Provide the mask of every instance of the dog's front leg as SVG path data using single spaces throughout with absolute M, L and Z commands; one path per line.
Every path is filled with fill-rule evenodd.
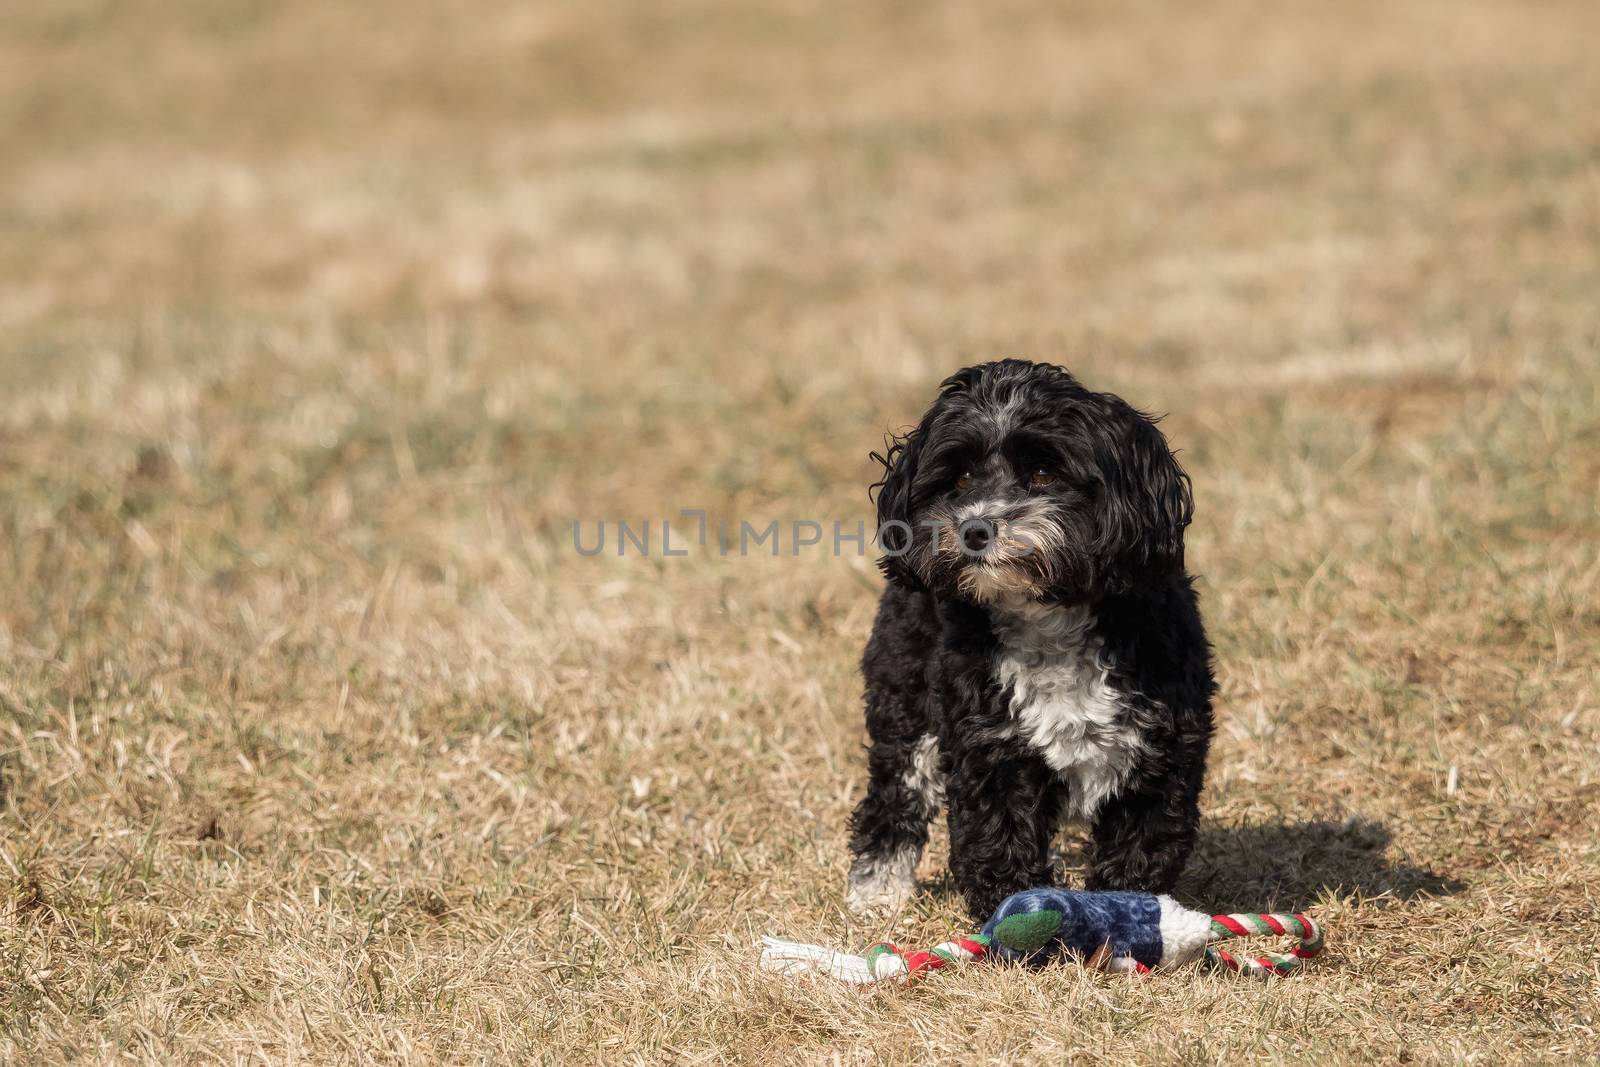
M 928 824 L 936 815 L 943 789 L 935 737 L 917 730 L 903 732 L 913 719 L 868 715 L 876 730 L 868 758 L 869 780 L 866 794 L 850 819 L 852 864 L 848 876 L 847 905 L 856 912 L 894 911 L 904 904 L 915 890 L 915 870 L 928 838 Z
M 970 750 L 952 754 L 947 794 L 951 874 L 976 921 L 984 921 L 1004 898 L 1019 890 L 1049 884 L 1053 877 L 1047 849 L 1056 826 L 1061 802 L 1061 788 L 1048 767 L 1032 756 Z
M 1109 800 L 1095 819 L 1087 888 L 1102 890 L 1137 890 L 1160 893 L 1171 891 L 1183 869 L 1197 836 L 1203 765 L 1197 764 L 1189 775 L 1158 783 Z

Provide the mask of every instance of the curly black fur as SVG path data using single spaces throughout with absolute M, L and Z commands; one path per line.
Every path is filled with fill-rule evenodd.
M 912 873 L 941 802 L 949 818 L 952 875 L 975 917 L 983 918 L 1013 890 L 1050 882 L 1049 843 L 1064 816 L 1092 822 L 1089 887 L 1170 890 L 1192 849 L 1212 725 L 1210 651 L 1183 555 L 1183 533 L 1193 513 L 1189 482 L 1153 421 L 1112 394 L 1090 392 L 1059 367 L 1007 359 L 965 369 L 950 377 L 916 428 L 887 448 L 877 502 L 886 586 L 864 658 L 869 789 L 852 816 L 850 902 L 865 907 L 897 905 L 912 888 Z

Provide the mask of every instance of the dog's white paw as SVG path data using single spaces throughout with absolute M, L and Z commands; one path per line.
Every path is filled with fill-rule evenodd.
M 885 856 L 859 857 L 851 867 L 846 894 L 846 906 L 856 914 L 889 914 L 899 911 L 909 900 L 916 890 L 915 869 L 918 855 L 910 850 Z

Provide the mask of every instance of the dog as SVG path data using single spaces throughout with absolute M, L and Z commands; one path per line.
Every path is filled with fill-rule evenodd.
M 887 581 L 862 661 L 869 746 L 867 793 L 851 815 L 847 903 L 854 911 L 893 911 L 910 897 L 931 818 L 947 809 L 952 881 L 979 920 L 1015 891 L 1053 882 L 1050 843 L 1064 818 L 1091 824 L 1088 888 L 1170 891 L 1193 848 L 1212 726 L 1212 657 L 1184 556 L 1184 532 L 1194 512 L 1190 482 L 1154 421 L 1115 395 L 1089 391 L 1060 366 L 1009 359 L 963 369 L 942 382 L 938 397 L 915 428 L 872 457 L 884 467 L 876 498 L 881 566 Z

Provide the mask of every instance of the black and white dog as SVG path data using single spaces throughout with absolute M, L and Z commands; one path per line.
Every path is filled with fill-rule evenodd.
M 859 911 L 899 907 L 910 895 L 931 818 L 947 807 L 953 880 L 980 921 L 1010 892 L 1051 882 L 1050 843 L 1063 817 L 1093 824 L 1088 887 L 1169 891 L 1192 849 L 1212 724 L 1210 650 L 1183 557 L 1183 534 L 1193 512 L 1189 482 L 1153 421 L 1113 394 L 1090 392 L 1059 366 L 1006 360 L 968 368 L 948 378 L 918 426 L 888 448 L 876 506 L 887 584 L 863 658 L 870 784 L 853 817 L 848 902 Z

